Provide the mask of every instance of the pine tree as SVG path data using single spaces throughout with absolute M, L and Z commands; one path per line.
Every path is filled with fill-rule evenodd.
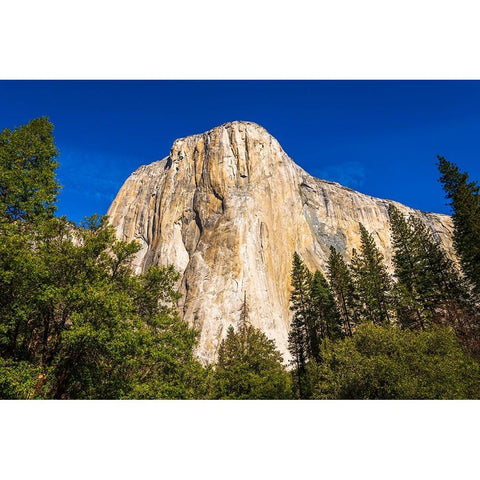
M 356 308 L 356 295 L 353 281 L 348 267 L 342 257 L 332 245 L 328 261 L 328 275 L 331 289 L 332 289 L 343 324 L 344 333 L 349 336 L 352 335 L 354 326 L 358 322 Z
M 306 382 L 306 367 L 308 359 L 307 346 L 308 341 L 305 323 L 301 317 L 294 315 L 290 327 L 288 338 L 288 348 L 292 358 L 290 362 L 293 368 L 292 373 L 293 384 L 292 386 L 295 393 L 299 398 L 306 398 L 308 389 Z
M 292 356 L 293 376 L 293 384 L 294 390 L 299 398 L 310 398 L 311 388 L 307 366 L 310 362 L 317 363 L 321 361 L 320 350 L 322 341 L 327 338 L 334 340 L 343 337 L 342 321 L 332 292 L 324 276 L 317 270 L 313 276 L 296 252 L 293 261 L 291 280 L 293 289 L 291 296 L 291 309 L 294 313 L 289 334 L 289 350 Z
M 291 276 L 291 281 L 292 291 L 290 299 L 291 305 L 291 310 L 295 312 L 295 313 L 304 317 L 308 316 L 310 305 L 310 292 L 312 279 L 312 275 L 301 259 L 297 252 L 294 252 Z
M 389 293 L 391 289 L 391 281 L 386 269 L 383 256 L 378 249 L 372 236 L 360 222 L 361 246 L 359 252 L 354 251 L 351 265 L 357 293 L 359 297 L 359 301 L 362 306 L 362 317 L 366 320 L 370 320 L 375 324 L 389 323 L 390 319 L 390 304 Z
M 397 282 L 394 289 L 397 317 L 403 328 L 416 328 L 424 330 L 426 325 L 428 314 L 425 303 L 423 286 L 423 264 L 419 255 L 421 248 L 414 233 L 408 224 L 407 220 L 395 206 L 391 204 L 388 210 L 392 235 L 393 253 L 393 260 Z
M 288 373 L 283 368 L 281 355 L 276 348 L 274 341 L 270 339 L 260 330 L 243 322 L 236 331 L 230 326 L 225 339 L 221 342 L 218 359 L 214 373 L 214 383 L 212 397 L 220 399 L 283 399 L 291 397 L 291 393 Z
M 448 161 L 443 157 L 438 156 L 438 165 L 441 176 L 440 180 L 452 207 L 453 211 L 452 217 L 454 226 L 454 245 L 461 262 L 463 271 L 472 284 L 476 293 L 480 295 L 480 186 L 475 182 L 470 182 L 468 173 L 460 172 L 458 166 Z
M 418 239 L 418 244 L 421 247 L 420 254 L 423 266 L 422 272 L 425 292 L 429 295 L 430 300 L 437 317 L 448 317 L 452 320 L 457 312 L 463 308 L 467 303 L 467 291 L 459 273 L 451 259 L 448 258 L 438 239 L 434 235 L 432 231 L 417 217 L 410 217 L 409 223 L 415 235 Z
M 322 273 L 317 270 L 314 275 L 311 290 L 311 302 L 312 318 L 316 319 L 316 323 L 318 331 L 316 345 L 315 358 L 318 362 L 320 358 L 319 346 L 321 341 L 326 338 L 333 340 L 340 339 L 343 335 L 341 318 L 332 293 L 327 281 Z
M 455 327 L 458 316 L 465 313 L 468 309 L 468 295 L 460 276 L 438 241 L 420 218 L 411 215 L 407 220 L 392 204 L 389 209 L 393 240 L 395 273 L 398 281 L 395 287 L 397 295 L 399 319 L 404 327 L 425 329 L 430 323 L 448 323 Z
M 239 326 L 242 327 L 246 326 L 249 322 L 249 310 L 248 306 L 247 299 L 246 291 L 244 291 L 244 298 L 241 309 Z
M 480 318 L 477 304 L 467 281 L 448 257 L 438 241 L 426 227 L 419 218 L 411 218 L 412 227 L 419 239 L 419 244 L 423 247 L 424 263 L 424 281 L 429 302 L 431 306 L 430 310 L 433 314 L 432 321 L 441 324 L 448 324 L 453 327 L 461 343 L 476 357 L 480 357 Z
M 300 397 L 305 399 L 307 387 L 305 385 L 305 368 L 311 353 L 312 345 L 311 311 L 310 298 L 312 279 L 312 275 L 301 259 L 296 251 L 293 257 L 293 263 L 291 277 L 292 292 L 290 299 L 290 307 L 293 312 L 293 318 L 290 327 L 288 342 L 288 347 L 292 357 L 292 365 L 294 369 L 294 388 Z

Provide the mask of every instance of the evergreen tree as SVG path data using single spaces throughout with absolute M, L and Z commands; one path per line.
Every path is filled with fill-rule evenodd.
M 351 266 L 356 289 L 362 309 L 362 317 L 366 320 L 370 320 L 375 324 L 381 324 L 390 322 L 390 302 L 389 295 L 391 288 L 391 281 L 386 269 L 383 256 L 378 249 L 372 236 L 360 222 L 361 246 L 359 252 L 354 251 Z
M 433 313 L 433 322 L 443 324 L 448 324 L 452 326 L 461 342 L 475 357 L 480 358 L 480 316 L 474 296 L 465 278 L 448 257 L 438 241 L 420 219 L 413 217 L 411 221 L 412 227 L 420 239 L 419 243 L 423 248 L 423 253 L 425 257 L 423 274 L 425 283 L 429 288 L 425 289 L 428 293 Z
M 288 342 L 288 347 L 292 357 L 292 362 L 294 378 L 294 389 L 301 398 L 305 398 L 307 388 L 305 382 L 305 368 L 309 358 L 312 346 L 311 315 L 311 301 L 310 296 L 311 292 L 312 276 L 310 272 L 301 259 L 296 251 L 293 257 L 293 263 L 291 277 L 292 292 L 290 299 L 290 307 L 293 312 L 293 318 L 290 327 Z
M 301 317 L 294 315 L 290 327 L 288 338 L 288 348 L 292 357 L 291 364 L 293 368 L 292 373 L 294 377 L 293 390 L 297 392 L 300 398 L 304 398 L 306 390 L 305 383 L 305 379 L 306 365 L 308 360 L 307 347 L 307 338 L 306 327 Z
M 448 258 L 438 239 L 420 218 L 412 216 L 408 221 L 415 235 L 418 239 L 418 243 L 421 247 L 420 256 L 423 266 L 423 281 L 425 285 L 424 289 L 427 294 L 435 312 L 435 318 L 440 320 L 444 319 L 448 321 L 452 324 L 456 315 L 461 311 L 468 307 L 469 298 L 467 288 L 454 264 L 450 258 Z
M 345 335 L 352 336 L 354 325 L 358 322 L 356 308 L 356 295 L 353 280 L 348 267 L 342 257 L 333 246 L 331 246 L 328 261 L 328 275 L 331 289 L 334 295 L 341 318 L 343 323 L 343 327 Z
M 308 316 L 310 308 L 310 294 L 312 279 L 312 275 L 301 259 L 297 252 L 294 252 L 291 276 L 291 281 L 292 291 L 290 299 L 291 306 L 291 310 L 295 312 L 298 316 L 305 318 Z
M 439 156 L 438 165 L 441 175 L 440 180 L 452 207 L 453 211 L 452 217 L 454 226 L 454 246 L 461 262 L 463 271 L 472 284 L 476 293 L 480 295 L 480 186 L 475 182 L 469 181 L 469 175 L 460 171 L 456 165 Z
M 244 291 L 244 299 L 242 305 L 240 319 L 240 326 L 246 326 L 249 322 L 249 310 L 247 300 L 246 291 Z
M 397 282 L 394 289 L 397 317 L 403 328 L 416 328 L 424 330 L 433 306 L 428 300 L 425 290 L 429 286 L 424 283 L 424 263 L 421 253 L 422 247 L 419 243 L 419 239 L 410 226 L 407 220 L 394 205 L 390 203 L 389 208 L 390 227 L 392 232 L 393 260 Z
M 438 241 L 420 218 L 411 215 L 407 220 L 393 205 L 389 208 L 394 248 L 394 259 L 395 271 L 398 281 L 396 288 L 399 310 L 399 319 L 404 327 L 425 329 L 431 323 L 447 323 L 458 329 L 460 319 L 471 316 L 467 291 L 458 272 Z
M 219 350 L 218 361 L 215 367 L 212 397 L 219 399 L 285 399 L 291 397 L 289 377 L 282 364 L 282 358 L 275 346 L 275 342 L 267 337 L 264 333 L 250 325 L 243 323 L 236 332 L 230 325 L 226 337 L 221 343 Z
M 315 345 L 315 353 L 314 358 L 317 362 L 320 361 L 320 344 L 323 339 L 327 338 L 331 340 L 335 340 L 343 337 L 342 324 L 341 318 L 332 293 L 327 281 L 322 273 L 317 270 L 314 275 L 311 290 L 311 306 L 312 318 L 315 319 L 315 325 L 317 325 L 317 333 Z

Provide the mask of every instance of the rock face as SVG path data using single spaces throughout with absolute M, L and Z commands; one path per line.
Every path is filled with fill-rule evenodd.
M 288 359 L 287 340 L 291 315 L 289 310 L 290 274 L 293 253 L 297 251 L 310 269 L 324 270 L 331 244 L 348 259 L 353 249 L 360 244 L 359 222 L 375 235 L 379 247 L 391 267 L 391 247 L 387 209 L 389 203 L 394 203 L 402 212 L 419 215 L 433 229 L 447 249 L 451 250 L 451 221 L 449 216 L 415 211 L 400 204 L 367 196 L 337 184 L 312 177 L 290 159 L 275 138 L 259 125 L 248 122 L 231 122 L 204 133 L 175 140 L 168 157 L 137 170 L 127 179 L 107 213 L 121 240 L 137 239 L 143 247 L 135 259 L 136 272 L 140 272 L 150 265 L 173 265 L 182 273 L 180 311 L 186 321 L 197 327 L 200 332 L 198 357 L 205 362 L 214 360 L 220 342 L 230 324 L 238 325 L 245 295 L 252 325 L 260 328 L 275 341 L 284 358 Z

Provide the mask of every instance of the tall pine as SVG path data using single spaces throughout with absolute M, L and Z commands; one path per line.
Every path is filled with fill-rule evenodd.
M 368 232 L 364 226 L 360 223 L 361 244 L 360 251 L 354 251 L 351 264 L 356 289 L 361 307 L 361 314 L 363 319 L 372 321 L 375 324 L 382 324 L 389 323 L 391 314 L 390 311 L 390 299 L 389 295 L 391 288 L 391 280 L 386 270 L 383 256 L 376 246 L 373 236 Z
M 333 340 L 343 337 L 342 324 L 340 316 L 333 294 L 327 281 L 323 274 L 317 270 L 314 275 L 311 290 L 311 304 L 312 318 L 316 320 L 315 325 L 317 326 L 316 347 L 315 358 L 318 362 L 320 358 L 319 348 L 321 341 L 326 338 Z
M 429 315 L 428 311 L 431 306 L 426 303 L 425 285 L 423 279 L 423 263 L 420 257 L 421 247 L 415 234 L 408 223 L 407 219 L 403 215 L 392 203 L 388 209 L 393 248 L 393 260 L 397 282 L 394 290 L 396 311 L 398 320 L 403 327 L 425 330 Z
M 407 220 L 392 204 L 389 209 L 394 251 L 394 258 L 395 274 L 397 278 L 396 290 L 398 318 L 404 327 L 425 329 L 431 323 L 448 323 L 456 328 L 459 318 L 464 316 L 469 309 L 467 291 L 458 272 L 433 233 L 420 218 L 412 215 Z
M 425 291 L 430 298 L 429 299 L 432 306 L 431 311 L 435 312 L 434 319 L 437 323 L 443 323 L 447 322 L 454 325 L 456 316 L 462 313 L 468 306 L 469 297 L 467 288 L 453 262 L 448 256 L 438 240 L 430 229 L 417 217 L 410 217 L 409 223 L 418 240 L 423 267 L 423 281 L 425 285 Z
M 282 365 L 283 359 L 273 340 L 268 338 L 262 331 L 245 322 L 240 325 L 236 332 L 232 326 L 229 327 L 226 338 L 222 340 L 219 350 L 218 360 L 213 373 L 213 382 L 211 396 L 217 399 L 286 399 L 291 397 L 289 375 Z
M 440 180 L 448 198 L 453 211 L 452 217 L 454 226 L 454 246 L 460 259 L 463 271 L 472 284 L 476 293 L 480 295 L 480 186 L 475 182 L 469 181 L 469 173 L 461 172 L 456 165 L 439 156 L 438 161 L 438 167 L 441 175 Z
M 333 246 L 331 246 L 328 261 L 328 275 L 332 291 L 334 295 L 343 324 L 344 333 L 349 336 L 352 335 L 354 326 L 358 321 L 356 309 L 356 296 L 355 289 L 352 277 L 348 267 L 342 257 Z
M 294 389 L 298 394 L 300 398 L 305 398 L 307 394 L 306 377 L 305 379 L 306 367 L 311 349 L 311 343 L 309 338 L 310 312 L 310 295 L 312 280 L 312 275 L 301 259 L 296 251 L 293 257 L 293 262 L 291 276 L 292 291 L 290 299 L 290 308 L 293 312 L 293 318 L 291 323 L 288 341 L 288 347 L 292 357 L 292 365 L 294 368 Z

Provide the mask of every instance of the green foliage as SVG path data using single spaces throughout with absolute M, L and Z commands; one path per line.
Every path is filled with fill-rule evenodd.
M 264 333 L 250 325 L 242 324 L 237 332 L 230 325 L 226 337 L 221 343 L 219 350 L 218 361 L 215 367 L 214 374 L 212 398 L 221 399 L 286 399 L 291 397 L 291 393 L 288 374 L 282 366 L 282 358 L 275 346 L 275 342 L 267 337 Z
M 461 262 L 462 269 L 474 287 L 476 293 L 480 295 L 480 186 L 475 182 L 469 181 L 469 175 L 460 171 L 456 165 L 439 156 L 438 165 L 441 176 L 440 180 L 452 207 L 453 211 L 452 217 L 454 226 L 454 245 Z
M 342 321 L 345 335 L 352 335 L 354 326 L 358 322 L 357 313 L 357 298 L 353 281 L 350 271 L 347 265 L 340 254 L 336 250 L 333 246 L 331 246 L 328 261 L 328 276 L 331 289 L 335 298 Z
M 174 287 L 179 277 L 173 268 L 151 268 L 142 275 L 134 275 L 130 264 L 139 247 L 137 243 L 117 241 L 106 219 L 98 216 L 89 218 L 80 227 L 53 215 L 58 186 L 55 176 L 57 152 L 52 138 L 53 125 L 44 117 L 12 131 L 4 130 L 0 135 L 0 308 L 0 398 L 195 398 L 205 393 L 204 379 L 206 372 L 192 356 L 198 334 L 178 318 L 175 306 L 179 296 Z
M 353 336 L 337 342 L 326 341 L 322 350 L 322 364 L 309 364 L 309 374 L 314 380 L 314 397 L 334 399 L 480 399 L 480 366 L 468 356 L 459 344 L 451 329 L 443 327 L 435 327 L 425 332 L 399 329 L 391 326 L 387 327 L 363 324 L 357 328 Z
M 174 306 L 178 296 L 174 288 L 179 276 L 172 268 L 152 267 L 142 275 L 134 275 L 128 264 L 139 248 L 136 243 L 126 243 L 115 240 L 114 231 L 103 218 L 95 217 L 87 222 L 85 227 L 77 228 L 63 219 L 52 218 L 39 223 L 33 231 L 13 227 L 9 235 L 3 237 L 0 262 L 2 297 L 0 304 L 2 339 L 0 350 L 2 357 L 15 365 L 27 364 L 40 371 L 36 385 L 28 395 L 41 398 L 189 398 L 196 396 L 196 377 L 203 374 L 200 367 L 193 357 L 193 349 L 196 343 L 196 333 L 178 318 Z
M 406 219 L 394 205 L 390 205 L 388 210 L 390 219 L 390 226 L 392 234 L 393 256 L 393 261 L 395 269 L 395 274 L 397 282 L 395 286 L 396 308 L 398 320 L 405 327 L 425 329 L 425 324 L 428 318 L 428 311 L 426 311 L 423 288 L 423 271 L 424 265 L 420 257 L 421 249 L 418 238 L 410 227 Z
M 29 398 L 32 392 L 33 392 L 42 373 L 40 367 L 36 366 L 24 361 L 14 361 L 0 357 L 0 399 L 24 399 Z
M 449 324 L 460 330 L 463 319 L 470 318 L 473 313 L 470 304 L 468 292 L 459 274 L 433 234 L 418 217 L 412 216 L 406 219 L 392 204 L 389 209 L 391 224 L 394 253 L 394 263 L 397 282 L 395 288 L 398 318 L 403 327 L 426 329 L 431 323 Z
M 292 291 L 290 299 L 290 309 L 294 312 L 290 328 L 288 339 L 288 345 L 289 351 L 292 357 L 291 364 L 293 368 L 293 389 L 300 398 L 305 398 L 307 387 L 304 376 L 305 372 L 305 367 L 311 351 L 311 328 L 311 309 L 310 298 L 312 279 L 312 275 L 301 259 L 297 252 L 295 252 L 293 258 L 291 278 Z
M 18 127 L 13 130 L 5 129 L 0 133 L 0 222 L 20 220 L 32 220 L 39 216 L 47 216 L 52 215 L 55 209 L 54 204 L 59 187 L 55 175 L 55 169 L 58 165 L 55 159 L 58 153 L 55 146 L 53 136 L 53 126 L 45 117 L 34 119 L 26 125 Z
M 386 270 L 383 256 L 378 249 L 372 236 L 360 222 L 361 246 L 359 252 L 354 251 L 351 265 L 355 286 L 361 307 L 361 316 L 363 320 L 370 320 L 375 324 L 384 324 L 390 321 L 391 313 L 390 300 L 389 295 L 391 288 L 391 280 Z
M 292 292 L 290 300 L 291 306 L 291 310 L 295 311 L 298 315 L 305 317 L 308 315 L 310 299 L 310 291 L 312 279 L 312 275 L 301 259 L 297 252 L 294 252 L 291 277 Z
M 308 360 L 310 347 L 308 326 L 310 313 L 310 294 L 312 279 L 312 275 L 301 259 L 297 252 L 294 252 L 291 279 L 292 291 L 290 299 L 290 309 L 294 312 L 289 335 L 289 350 L 292 355 L 294 367 L 299 372 L 303 371 Z
M 308 341 L 306 325 L 302 318 L 294 315 L 290 325 L 290 328 L 288 338 L 288 348 L 292 358 L 290 362 L 292 369 L 292 389 L 297 398 L 308 398 L 310 393 L 309 385 L 306 376 L 306 367 L 308 360 Z
M 317 270 L 313 276 L 295 251 L 293 262 L 291 280 L 293 288 L 290 301 L 294 313 L 289 333 L 289 350 L 292 356 L 292 368 L 293 389 L 298 398 L 310 398 L 310 387 L 306 367 L 308 361 L 320 361 L 320 345 L 323 338 L 340 339 L 343 335 L 340 316 L 332 293 L 324 276 Z
M 317 270 L 314 275 L 312 283 L 310 295 L 311 309 L 311 315 L 317 327 L 317 334 L 315 344 L 315 349 L 312 356 L 316 361 L 320 361 L 320 344 L 323 338 L 327 338 L 334 340 L 343 337 L 342 322 L 340 316 L 333 294 L 327 281 L 323 274 Z

